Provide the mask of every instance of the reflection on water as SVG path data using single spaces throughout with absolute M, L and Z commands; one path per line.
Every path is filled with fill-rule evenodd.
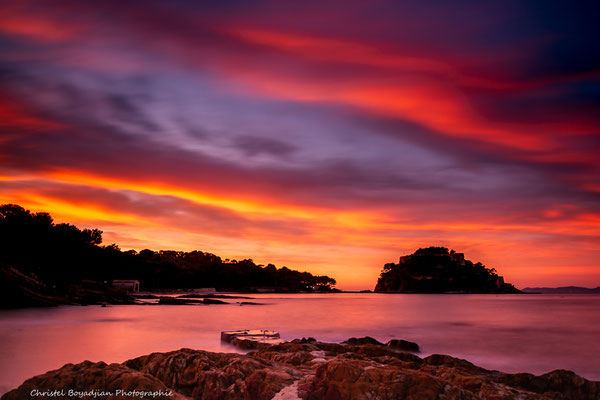
M 87 307 L 67 306 L 51 309 L 35 309 L 0 312 L 0 393 L 18 385 L 25 379 L 71 362 L 76 363 L 84 360 L 118 362 L 152 352 L 168 351 L 185 347 L 225 352 L 237 351 L 232 347 L 220 343 L 220 331 L 250 328 L 277 330 L 284 339 L 311 336 L 323 341 L 339 342 L 353 336 L 372 336 L 381 341 L 397 338 L 418 342 L 425 354 L 442 353 L 464 358 L 483 367 L 510 372 L 544 373 L 554 369 L 568 369 L 590 379 L 600 380 L 600 295 L 406 295 L 394 294 L 276 295 L 252 295 L 267 306 L 216 305 L 206 306 L 137 306 Z

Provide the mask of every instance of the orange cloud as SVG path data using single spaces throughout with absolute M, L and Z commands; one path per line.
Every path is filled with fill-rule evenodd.
M 60 171 L 46 174 L 44 179 L 51 183 L 66 185 L 64 194 L 51 195 L 40 193 L 33 186 L 18 193 L 0 194 L 0 203 L 15 202 L 37 211 L 49 211 L 59 220 L 105 230 L 105 242 L 116 240 L 123 247 L 150 247 L 157 249 L 169 247 L 188 250 L 200 248 L 230 258 L 252 257 L 258 262 L 274 262 L 279 265 L 308 269 L 312 272 L 336 276 L 342 287 L 353 289 L 371 287 L 384 263 L 395 261 L 398 256 L 420 247 L 434 244 L 450 246 L 464 252 L 475 261 L 484 261 L 488 266 L 497 268 L 507 279 L 519 284 L 530 282 L 548 266 L 557 269 L 580 251 L 583 245 L 581 241 L 576 249 L 570 249 L 569 236 L 588 237 L 591 242 L 600 236 L 600 214 L 579 213 L 574 216 L 553 214 L 546 220 L 525 224 L 506 223 L 499 218 L 486 217 L 483 223 L 463 223 L 459 215 L 434 222 L 415 215 L 403 223 L 389 221 L 384 209 L 379 213 L 358 209 L 345 211 L 279 204 L 279 198 L 269 196 L 250 200 L 230 194 L 218 196 L 157 182 L 146 183 L 73 171 Z M 124 190 L 150 196 L 170 196 L 194 203 L 231 211 L 253 221 L 251 230 L 241 229 L 234 235 L 214 229 L 208 232 L 201 227 L 189 225 L 174 217 L 149 215 L 130 210 L 124 212 L 119 204 L 105 203 L 99 198 L 70 200 L 68 185 L 80 185 L 111 191 Z M 306 236 L 262 226 L 265 218 L 303 225 L 307 230 Z M 550 235 L 557 235 L 566 238 L 563 245 L 544 248 L 542 239 Z M 26 182 L 28 177 L 4 175 L 1 179 L 6 182 Z M 594 268 L 582 267 L 581 273 L 594 276 Z M 527 262 L 527 269 L 521 269 L 522 262 Z M 578 211 L 562 207 L 568 211 Z

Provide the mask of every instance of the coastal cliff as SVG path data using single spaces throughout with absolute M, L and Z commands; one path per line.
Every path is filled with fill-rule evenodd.
M 84 362 L 77 364 L 68 364 L 59 369 L 28 379 L 20 387 L 5 394 L 0 400 L 19 400 L 29 398 L 34 393 L 46 393 L 56 399 L 80 398 L 117 399 L 129 397 L 179 400 L 198 399 L 265 400 L 270 399 L 339 400 L 396 399 L 452 399 L 471 400 L 484 399 L 507 400 L 517 399 L 532 400 L 595 400 L 600 398 L 600 382 L 589 381 L 569 371 L 558 370 L 539 376 L 524 373 L 510 374 L 480 368 L 467 361 L 444 355 L 435 354 L 424 358 L 364 339 L 347 340 L 346 344 L 324 343 L 309 338 L 265 347 L 246 355 L 231 353 L 214 353 L 200 350 L 182 349 L 166 353 L 154 353 L 116 364 Z
M 504 282 L 504 278 L 496 273 L 495 269 L 488 269 L 482 264 L 466 260 L 463 253 L 458 253 L 443 247 L 419 248 L 414 254 L 400 257 L 398 264 L 390 263 L 385 265 L 375 288 L 375 292 L 418 293 L 522 293 L 511 284 Z

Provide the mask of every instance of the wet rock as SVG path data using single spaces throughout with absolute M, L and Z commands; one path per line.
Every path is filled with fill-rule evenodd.
M 600 399 L 600 384 L 597 382 L 591 382 L 577 375 L 571 371 L 561 370 L 556 370 L 540 376 L 525 373 L 515 374 L 502 374 L 499 381 L 507 385 L 537 393 L 550 395 L 552 398 L 563 399 L 561 398 L 587 400 Z
M 202 301 L 198 300 L 187 299 L 183 299 L 171 297 L 160 297 L 158 304 L 163 305 L 180 305 L 201 304 L 206 304 Z
M 298 377 L 268 362 L 243 355 L 230 353 L 214 353 L 198 350 L 183 349 L 168 353 L 156 353 L 130 360 L 124 363 L 127 367 L 153 376 L 179 393 L 197 399 L 256 399 L 263 400 L 270 399 L 278 392 L 286 386 L 292 384 Z
M 264 348 L 269 347 L 273 344 L 278 342 L 281 340 L 275 339 L 261 339 L 255 340 L 251 338 L 245 339 L 247 338 L 233 338 L 229 343 L 238 348 L 244 350 L 255 350 Z
M 255 353 L 251 354 L 253 357 L 289 365 L 297 366 L 309 364 L 325 362 L 327 358 L 337 355 L 335 353 L 324 350 L 321 346 L 320 342 L 301 343 L 297 340 L 290 342 L 286 342 L 281 344 L 270 346 L 260 349 Z M 349 351 L 343 345 L 344 351 Z
M 156 295 L 150 294 L 131 294 L 131 296 L 137 299 L 160 299 L 161 297 Z
M 134 299 L 122 291 L 99 282 L 91 281 L 85 281 L 59 284 L 55 282 L 44 281 L 39 277 L 31 273 L 26 274 L 9 265 L 0 264 L 0 309 L 9 308 L 41 307 L 54 306 L 61 304 L 78 305 L 125 304 L 134 304 Z
M 278 332 L 266 330 L 238 330 L 236 331 L 227 331 L 221 332 L 221 341 L 231 344 L 239 348 L 247 350 L 258 349 L 281 343 L 282 341 Z
M 224 301 L 210 298 L 205 298 L 201 301 L 205 304 L 230 304 Z
M 262 350 L 262 352 L 284 353 L 305 352 L 315 351 L 320 349 L 316 343 L 305 343 L 285 342 L 287 343 L 282 343 L 271 346 Z
M 313 343 L 317 342 L 315 338 L 310 337 L 308 338 L 304 338 L 304 337 L 300 339 L 295 339 L 290 342 L 295 343 Z
M 348 351 L 347 346 L 341 345 L 342 344 L 333 343 L 317 342 L 313 344 L 318 347 L 321 350 L 323 350 L 329 353 L 336 354 L 338 354 L 343 353 Z
M 41 393 L 48 391 L 56 393 L 47 396 L 35 395 L 40 398 L 66 399 L 81 398 L 90 399 L 95 397 L 91 395 L 83 397 L 78 393 L 85 392 L 108 393 L 108 395 L 96 397 L 107 399 L 122 399 L 124 395 L 119 395 L 118 389 L 129 393 L 135 390 L 141 392 L 153 392 L 164 393 L 152 398 L 159 399 L 184 400 L 188 398 L 174 391 L 154 376 L 139 371 L 133 370 L 124 365 L 116 364 L 107 365 L 103 362 L 93 363 L 88 361 L 77 364 L 68 364 L 58 370 L 48 372 L 27 380 L 18 388 L 9 392 L 2 396 L 2 400 L 20 400 L 32 398 L 31 393 Z
M 399 359 L 404 360 L 410 362 L 421 362 L 421 359 L 418 357 L 409 353 L 401 352 L 388 348 L 384 346 L 370 345 L 362 345 L 364 346 L 351 347 L 352 351 L 366 358 L 373 359 L 377 359 L 381 357 L 387 357 Z
M 18 388 L 4 395 L 1 400 L 28 399 L 33 389 L 117 390 L 173 390 L 170 400 L 199 399 L 205 400 L 228 399 L 239 400 L 301 398 L 305 400 L 334 399 L 371 399 L 506 400 L 596 400 L 600 398 L 600 382 L 589 381 L 569 371 L 558 370 L 539 376 L 528 374 L 507 374 L 478 367 L 465 360 L 437 354 L 422 359 L 413 354 L 374 344 L 346 345 L 319 342 L 314 340 L 297 340 L 290 342 L 268 346 L 246 355 L 230 353 L 213 353 L 199 350 L 183 349 L 167 353 L 155 353 L 133 359 L 120 364 L 92 363 L 88 361 L 77 365 L 69 364 L 60 369 L 30 379 Z M 73 398 L 53 396 L 60 399 Z
M 468 361 L 446 355 L 434 354 L 423 359 L 424 364 L 442 367 L 451 367 L 459 369 L 468 373 L 480 373 L 487 372 L 487 370 L 476 366 Z
M 311 352 L 303 351 L 291 352 L 283 353 L 270 351 L 262 352 L 262 350 L 266 350 L 271 348 L 265 348 L 263 349 L 259 349 L 258 353 L 252 355 L 253 357 L 274 362 L 296 366 L 307 364 L 311 363 L 317 356 Z
M 357 338 L 353 337 L 343 342 L 343 344 L 354 345 L 363 345 L 367 344 L 374 345 L 379 345 L 383 346 L 384 344 L 371 337 L 366 336 L 368 337 Z
M 383 365 L 366 360 L 341 360 L 335 359 L 318 367 L 314 379 L 299 386 L 299 393 L 302 398 L 307 400 L 328 399 L 366 400 L 371 399 L 451 399 L 471 400 L 478 399 L 475 395 L 466 391 L 443 380 L 422 372 Z
M 414 352 L 416 353 L 420 352 L 420 349 L 417 343 L 399 339 L 393 339 L 389 341 L 388 340 L 387 346 L 394 349 L 402 351 Z
M 183 295 L 176 296 L 179 298 L 215 298 L 234 299 L 254 299 L 251 297 L 232 295 L 210 294 L 185 294 Z
M 185 296 L 179 296 L 177 297 L 159 297 L 159 301 L 158 304 L 175 305 L 180 305 L 201 304 L 230 304 L 224 301 L 211 298 L 203 298 L 200 300 Z
M 229 342 L 235 338 L 275 338 L 279 340 L 280 336 L 279 332 L 267 330 L 249 329 L 242 329 L 244 330 L 239 330 L 225 331 L 221 332 L 221 341 Z

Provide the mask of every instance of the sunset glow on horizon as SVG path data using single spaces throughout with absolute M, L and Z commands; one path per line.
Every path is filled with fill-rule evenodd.
M 401 4 L 386 1 L 312 2 L 259 1 L 215 3 L 176 1 L 87 2 L 60 0 L 51 3 L 12 0 L 0 6 L 0 204 L 15 203 L 34 211 L 48 211 L 57 221 L 103 230 L 104 244 L 116 243 L 123 249 L 202 250 L 229 259 L 252 258 L 258 265 L 268 263 L 335 277 L 341 290 L 373 289 L 382 266 L 425 246 L 445 246 L 492 267 L 516 286 L 600 286 L 600 34 L 594 10 L 564 2 L 526 6 L 518 2 L 424 2 Z

